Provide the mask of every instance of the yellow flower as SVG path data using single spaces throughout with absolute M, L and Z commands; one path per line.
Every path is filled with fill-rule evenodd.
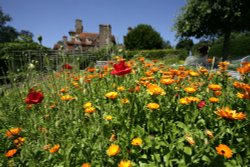
M 188 87 L 184 88 L 184 91 L 188 93 L 193 93 L 197 90 L 195 88 L 191 87 Z
M 155 103 L 151 103 L 147 104 L 147 107 L 152 110 L 158 109 L 160 106 L 159 104 Z
M 156 84 L 149 84 L 148 87 L 147 91 L 152 95 L 164 95 L 167 93 L 163 90 L 165 89 L 163 89 L 159 86 Z
M 95 112 L 96 111 L 94 107 L 87 107 L 89 108 L 85 108 L 84 112 L 90 114 Z
M 216 148 L 216 150 L 218 154 L 223 156 L 227 158 L 231 158 L 233 154 L 232 150 L 226 145 L 224 144 L 219 144 Z
M 60 145 L 58 144 L 54 145 L 49 151 L 50 153 L 54 153 L 58 151 L 60 147 Z
M 242 112 L 236 113 L 236 111 L 235 110 L 231 110 L 229 107 L 225 107 L 221 109 L 217 109 L 217 112 L 215 112 L 217 115 L 223 118 L 225 118 L 231 120 L 241 120 L 246 118 L 248 116 Z
M 16 144 L 18 146 L 24 143 L 25 139 L 24 137 L 19 137 L 13 141 L 15 145 Z
M 209 137 L 211 140 L 214 136 L 213 135 L 213 132 L 207 129 L 206 128 L 205 132 Z
M 61 96 L 61 100 L 65 101 L 69 101 L 75 99 L 73 96 L 69 95 L 63 95 L 65 96 Z
M 21 132 L 21 128 L 17 127 L 19 128 L 12 128 L 6 132 L 6 136 L 9 137 L 11 137 L 17 135 Z
M 6 153 L 5 154 L 6 157 L 12 157 L 16 154 L 17 150 L 18 149 L 12 149 L 10 150 Z
M 190 103 L 186 97 L 182 98 L 179 100 L 181 104 L 182 104 L 186 105 Z
M 189 74 L 190 75 L 194 77 L 199 76 L 199 73 L 198 72 L 190 71 Z
M 83 109 L 84 107 L 85 109 L 91 107 L 92 107 L 92 103 L 91 102 L 87 102 L 83 105 Z
M 123 92 L 125 89 L 125 87 L 123 86 L 119 86 L 117 89 L 118 91 Z
M 113 119 L 114 118 L 110 115 L 108 115 L 103 118 L 108 121 L 109 121 Z
M 118 163 L 118 167 L 132 167 L 132 165 L 131 161 L 127 160 L 121 160 L 119 164 Z
M 121 99 L 121 103 L 124 104 L 128 104 L 129 102 L 130 101 L 126 98 L 122 98 L 124 99 Z
M 83 163 L 81 167 L 91 167 L 91 164 L 89 163 Z
M 196 144 L 194 140 L 191 136 L 187 134 L 185 137 L 186 141 L 187 140 L 190 145 L 195 145 Z
M 118 93 L 116 92 L 108 92 L 110 93 L 106 93 L 105 96 L 110 99 L 116 99 L 118 97 Z
M 106 151 L 108 156 L 114 156 L 118 154 L 119 154 L 120 150 L 120 149 L 119 145 L 113 144 L 111 144 L 108 149 L 107 151 Z
M 219 102 L 219 99 L 215 97 L 211 97 L 210 99 L 209 97 L 209 101 L 212 103 L 216 103 Z
M 131 142 L 132 145 L 135 146 L 141 146 L 143 142 L 141 138 L 134 138 Z

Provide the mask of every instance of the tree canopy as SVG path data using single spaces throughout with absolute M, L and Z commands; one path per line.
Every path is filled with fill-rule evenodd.
M 187 3 L 182 10 L 182 13 L 178 16 L 176 21 L 175 28 L 177 32 L 177 37 L 194 37 L 198 38 L 205 37 L 223 36 L 224 37 L 222 53 L 223 60 L 227 59 L 229 52 L 228 52 L 230 45 L 230 37 L 232 32 L 250 30 L 250 1 L 248 0 L 187 0 Z
M 126 36 L 124 38 L 124 43 L 126 47 L 126 49 L 133 50 L 137 50 L 154 49 L 159 49 L 163 48 L 164 42 L 162 38 L 158 32 L 153 29 L 150 25 L 142 24 L 141 24 L 132 29 L 130 29 L 130 30 Z
M 190 51 L 193 45 L 194 45 L 193 40 L 189 39 L 181 39 L 176 45 L 176 49 L 184 49 L 188 51 Z

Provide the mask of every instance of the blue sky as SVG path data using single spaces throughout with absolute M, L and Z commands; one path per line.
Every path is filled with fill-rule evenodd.
M 112 28 L 112 34 L 115 35 L 116 39 L 119 43 L 123 43 L 123 36 L 127 34 L 127 27 L 134 27 L 139 24 L 150 24 L 154 29 L 160 33 L 164 40 L 169 40 L 173 46 L 178 42 L 175 39 L 175 33 L 172 29 L 176 18 L 181 12 L 181 7 L 185 6 L 185 0 L 0 0 L 0 6 L 5 14 L 9 14 L 13 20 L 7 24 L 15 27 L 18 31 L 23 30 L 30 30 L 34 35 L 35 41 L 40 34 L 43 38 L 43 45 L 51 47 L 59 40 L 61 40 L 63 35 L 68 35 L 68 31 L 74 30 L 75 19 L 81 19 L 83 22 L 84 31 L 98 33 L 99 31 L 99 24 L 111 24 Z

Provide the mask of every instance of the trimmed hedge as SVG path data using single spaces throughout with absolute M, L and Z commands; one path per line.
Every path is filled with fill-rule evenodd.
M 188 56 L 188 52 L 184 50 L 172 49 L 166 49 L 162 50 L 142 50 L 130 51 L 126 51 L 126 58 L 129 59 L 133 58 L 135 56 L 142 56 L 149 59 L 157 59 L 166 57 L 170 57 L 174 56 L 179 58 L 181 60 L 186 60 L 184 59 Z

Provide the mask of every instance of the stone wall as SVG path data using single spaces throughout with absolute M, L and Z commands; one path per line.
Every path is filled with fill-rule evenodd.
M 111 25 L 105 25 L 101 24 L 100 26 L 99 24 L 99 48 L 103 48 L 111 44 L 112 43 L 111 39 L 112 41 Z

